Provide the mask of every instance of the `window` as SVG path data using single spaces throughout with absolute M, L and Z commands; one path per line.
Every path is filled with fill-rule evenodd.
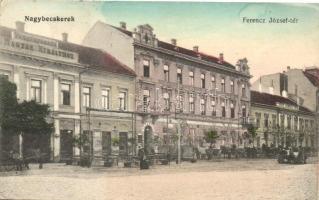
M 61 101 L 63 105 L 70 105 L 70 93 L 71 88 L 70 84 L 68 84 L 62 83 L 61 86 Z
M 201 98 L 200 101 L 200 107 L 201 115 L 205 115 L 206 113 L 206 102 L 204 98 Z
M 225 78 L 222 78 L 221 81 L 221 91 L 224 92 L 225 92 Z
M 127 96 L 126 92 L 119 92 L 119 109 L 122 110 L 126 110 L 127 108 L 127 104 L 126 106 L 127 102 Z
M 242 96 L 244 96 L 245 98 L 246 94 L 246 88 L 245 84 L 242 84 Z
M 212 89 L 215 90 L 216 88 L 216 80 L 214 75 L 212 75 L 211 80 L 212 85 Z
M 255 113 L 256 119 L 256 127 L 259 128 L 261 124 L 261 113 Z
M 190 86 L 194 86 L 194 73 L 195 72 L 191 71 L 189 73 L 189 78 L 190 84 L 189 82 Z
M 194 100 L 194 94 L 191 93 L 189 97 L 189 109 L 190 113 L 194 113 L 195 109 Z
M 143 63 L 143 76 L 146 77 L 150 77 L 150 64 L 149 60 L 144 60 Z
M 231 93 L 234 93 L 235 92 L 234 85 L 234 80 L 232 80 L 230 81 Z
M 225 106 L 225 101 L 224 99 L 221 105 L 222 107 L 222 117 L 226 117 L 226 106 L 225 108 L 226 104 Z
M 90 107 L 91 105 L 91 88 L 89 87 L 83 87 L 83 106 L 86 107 Z
M 140 134 L 138 134 L 138 138 L 137 139 L 139 144 L 143 142 L 143 136 Z
M 287 117 L 287 129 L 290 130 L 291 128 L 291 117 L 289 114 Z
M 150 101 L 149 99 L 150 95 L 150 91 L 148 90 L 143 90 L 143 112 L 148 112 L 149 105 Z
M 232 100 L 230 104 L 231 118 L 235 118 L 235 110 L 234 103 Z
M 205 74 L 202 73 L 201 76 L 201 88 L 205 88 Z
M 306 120 L 305 121 L 305 130 L 308 131 L 308 122 L 310 121 Z
M 245 118 L 246 116 L 246 106 L 244 104 L 242 107 L 242 117 Z
M 284 124 L 285 116 L 282 114 L 281 113 L 280 120 L 281 126 L 280 124 L 281 128 L 284 128 Z
M 303 119 L 299 119 L 299 124 L 300 122 L 299 129 L 300 131 L 304 131 L 304 120 Z
M 164 67 L 164 80 L 168 82 L 169 80 L 169 66 L 168 65 L 164 65 L 163 69 Z
M 296 115 L 294 118 L 294 130 L 296 130 L 297 132 L 298 128 L 298 118 Z
M 164 104 L 165 108 L 163 108 L 167 111 L 170 111 L 170 96 L 168 92 L 167 92 L 163 94 L 164 102 Z
M 314 126 L 314 121 L 312 120 L 310 120 L 310 130 L 313 130 Z
M 277 116 L 273 114 L 272 117 L 272 126 L 274 129 L 277 128 Z
M 102 108 L 107 109 L 109 109 L 109 94 L 110 90 L 108 89 L 102 89 L 101 93 L 102 97 Z
M 269 114 L 266 114 L 265 112 L 264 117 L 264 127 L 267 128 L 269 127 Z
M 39 103 L 41 102 L 41 97 L 42 93 L 41 90 L 42 92 L 41 84 L 42 84 L 40 80 L 31 80 L 31 100 L 33 100 Z
M 181 94 L 179 95 L 177 101 L 178 99 L 177 109 L 179 112 L 183 112 L 184 103 L 182 102 L 184 101 L 183 94 Z
M 181 68 L 177 68 L 177 83 L 182 84 L 182 69 Z
M 214 97 L 213 96 L 211 101 L 212 111 L 212 116 L 216 116 L 216 98 Z

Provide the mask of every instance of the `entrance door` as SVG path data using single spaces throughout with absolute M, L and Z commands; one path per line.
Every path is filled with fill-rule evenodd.
M 119 151 L 120 155 L 127 155 L 128 153 L 128 133 L 126 132 L 120 132 L 119 135 Z
M 102 134 L 102 147 L 103 155 L 106 156 L 110 155 L 112 152 L 111 134 L 111 132 L 107 132 L 103 131 Z
M 71 160 L 73 155 L 73 147 L 72 143 L 73 137 L 73 131 L 71 130 L 60 130 L 60 161 L 64 161 Z

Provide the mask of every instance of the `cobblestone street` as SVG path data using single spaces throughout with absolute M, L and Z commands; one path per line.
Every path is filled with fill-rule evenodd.
M 202 200 L 207 199 L 252 199 L 313 200 L 318 199 L 317 196 L 318 165 L 314 164 L 298 165 L 280 165 L 274 160 L 222 160 L 217 162 L 209 162 L 203 161 L 193 164 L 185 162 L 180 166 L 173 164 L 166 166 L 162 166 L 156 165 L 149 170 L 141 171 L 135 167 L 129 169 L 120 167 L 106 168 L 83 168 L 75 166 L 66 166 L 62 164 L 46 164 L 42 170 L 37 169 L 37 165 L 32 165 L 31 170 L 17 173 L 13 172 L 0 174 L 0 199 L 117 199 L 121 200 L 128 199 L 148 200 L 191 199 L 198 199 Z

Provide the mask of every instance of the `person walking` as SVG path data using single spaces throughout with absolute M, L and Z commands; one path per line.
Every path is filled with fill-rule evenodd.
M 43 167 L 43 163 L 42 159 L 41 150 L 42 149 L 38 148 L 35 150 L 35 156 L 39 164 L 39 169 L 42 169 Z

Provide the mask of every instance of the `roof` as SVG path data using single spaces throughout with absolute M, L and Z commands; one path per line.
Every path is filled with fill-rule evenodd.
M 303 72 L 304 74 L 308 79 L 314 86 L 319 87 L 319 81 L 318 77 L 317 77 L 314 75 L 310 73 L 309 74 L 309 70 L 308 72 L 307 70 Z
M 198 52 L 185 48 L 175 45 L 162 41 L 159 40 L 158 43 L 158 47 L 168 50 L 176 52 L 189 56 L 196 58 L 201 58 L 201 60 L 218 64 L 234 69 L 235 69 L 235 66 L 226 61 L 220 62 L 219 63 L 219 58 L 200 52 Z M 132 32 L 125 29 L 119 28 L 120 27 L 110 26 L 131 37 L 132 37 L 133 33 Z
M 271 106 L 275 106 L 278 104 L 276 103 L 281 103 L 290 105 L 298 107 L 298 104 L 295 102 L 287 98 L 281 97 L 283 96 L 274 95 L 267 93 L 262 93 L 255 91 L 251 91 L 251 103 L 255 103 L 260 104 Z M 299 106 L 299 111 L 305 112 L 311 114 L 313 113 L 308 109 L 302 106 Z
M 106 71 L 114 73 L 124 74 L 132 76 L 136 75 L 134 71 L 124 64 L 119 61 L 114 57 L 110 54 L 102 50 L 75 44 L 67 42 L 59 41 L 59 48 L 63 49 L 63 50 L 75 52 L 79 54 L 79 62 L 83 64 L 89 65 L 90 68 L 97 70 Z
M 78 62 L 81 64 L 87 65 L 94 70 L 105 71 L 109 72 L 134 76 L 136 75 L 134 71 L 124 64 L 119 61 L 114 57 L 108 53 L 102 50 L 85 46 L 63 41 L 50 38 L 43 36 L 25 32 L 23 33 L 35 37 L 49 39 L 58 42 L 59 49 L 76 53 L 80 56 Z M 11 32 L 16 30 L 6 27 L 0 26 L 0 36 L 7 37 L 11 37 Z

